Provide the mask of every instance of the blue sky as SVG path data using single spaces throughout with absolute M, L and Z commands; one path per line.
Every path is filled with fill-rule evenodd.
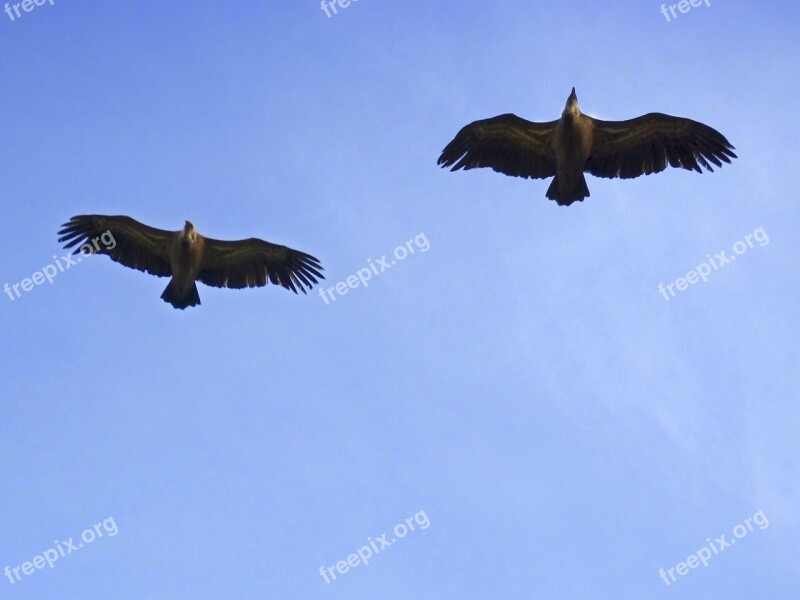
M 190 218 L 201 233 L 226 240 L 256 236 L 319 256 L 330 287 L 423 233 L 429 245 L 332 303 L 275 288 L 235 291 L 200 287 L 202 307 L 178 312 L 159 299 L 166 282 L 94 256 L 14 300 L 0 294 L 2 374 L 0 568 L 18 566 L 111 517 L 117 530 L 13 583 L 0 572 L 0 598 L 216 599 L 221 598 L 795 598 L 800 592 L 798 447 L 798 205 L 794 148 L 798 135 L 797 4 L 710 1 L 667 23 L 656 2 L 355 2 L 328 18 L 316 2 L 109 3 L 56 0 L 13 20 L 0 12 L 3 216 L 0 220 L 1 283 L 18 283 L 62 255 L 55 232 L 74 214 L 127 214 L 153 226 L 175 230 Z M 434 164 L 443 147 L 465 123 L 507 112 L 540 122 L 557 118 L 573 85 L 585 114 L 623 120 L 654 110 L 704 121 L 731 139 L 740 158 L 709 175 L 676 170 L 628 181 L 587 178 L 592 197 L 566 209 L 545 198 L 548 182 L 508 178 L 487 170 L 448 173 Z M 657 290 L 760 228 L 768 238 L 667 302 Z M 422 511 L 428 523 L 327 584 L 320 573 L 367 544 Z M 659 575 L 760 512 L 769 521 L 668 586 Z

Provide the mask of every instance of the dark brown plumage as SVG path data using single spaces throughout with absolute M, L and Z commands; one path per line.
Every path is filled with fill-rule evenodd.
M 145 225 L 127 216 L 84 215 L 74 217 L 58 232 L 67 249 L 79 245 L 89 251 L 104 254 L 122 265 L 157 276 L 172 278 L 161 297 L 178 309 L 201 304 L 195 281 L 200 281 L 210 286 L 231 288 L 260 287 L 272 283 L 297 293 L 298 289 L 304 293 L 325 276 L 321 275 L 322 267 L 317 259 L 302 252 L 254 238 L 237 241 L 222 241 L 204 237 L 196 232 L 191 222 L 187 221 L 182 231 L 165 231 Z M 100 245 L 87 243 L 99 238 L 107 231 L 112 236 L 114 244 Z
M 590 196 L 583 173 L 608 178 L 630 178 L 661 172 L 668 166 L 703 172 L 701 167 L 713 172 L 712 164 L 718 167 L 736 157 L 733 147 L 723 135 L 708 126 L 693 120 L 654 112 L 627 121 L 605 121 L 581 114 L 574 87 L 560 119 L 543 123 L 531 122 L 511 114 L 473 122 L 461 129 L 452 141 L 446 146 L 438 160 L 439 165 L 455 170 L 488 167 L 507 175 L 526 178 L 554 178 L 545 195 L 561 205 L 569 205 Z

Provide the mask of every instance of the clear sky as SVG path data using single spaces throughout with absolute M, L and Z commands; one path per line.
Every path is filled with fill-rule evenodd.
M 712 0 L 667 20 L 658 2 L 357 0 L 328 17 L 317 1 L 117 2 L 50 0 L 17 18 L 0 12 L 1 284 L 17 284 L 63 256 L 55 233 L 73 214 L 123 214 L 171 231 L 190 218 L 202 234 L 221 239 L 262 238 L 306 251 L 322 260 L 330 288 L 409 242 L 416 252 L 333 301 L 272 287 L 234 292 L 199 285 L 202 306 L 178 312 L 158 298 L 167 282 L 94 256 L 13 299 L 0 294 L 2 417 L 0 421 L 0 570 L 0 598 L 228 599 L 791 598 L 800 597 L 798 274 L 798 6 L 788 0 L 765 3 Z M 514 179 L 486 170 L 450 173 L 435 166 L 442 147 L 468 122 L 508 112 L 539 122 L 558 118 L 573 85 L 585 114 L 621 120 L 655 111 L 697 119 L 719 130 L 735 145 L 739 159 L 710 175 L 674 169 L 632 181 L 587 178 L 592 197 L 565 209 L 544 198 L 549 181 Z M 722 251 L 736 258 L 694 284 L 674 282 Z M 658 286 L 672 284 L 676 296 L 665 299 Z

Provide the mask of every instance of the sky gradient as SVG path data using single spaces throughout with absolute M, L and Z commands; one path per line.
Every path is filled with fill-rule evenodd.
M 798 4 L 711 0 L 667 22 L 657 2 L 385 2 L 358 0 L 329 18 L 316 1 L 130 3 L 54 0 L 12 19 L 0 12 L 0 138 L 4 146 L 0 285 L 18 283 L 63 256 L 55 233 L 73 214 L 126 214 L 155 227 L 177 231 L 190 218 L 200 233 L 219 239 L 258 237 L 305 251 L 321 259 L 330 288 L 421 235 L 429 244 L 333 302 L 272 287 L 237 291 L 198 286 L 203 306 L 178 312 L 158 298 L 168 281 L 126 269 L 104 257 L 90 257 L 16 299 L 0 294 L 1 457 L 0 568 L 15 568 L 99 523 L 103 536 L 14 583 L 0 572 L 0 598 L 244 599 L 795 598 L 800 594 L 798 315 L 800 252 L 796 144 L 798 137 Z M 435 166 L 440 151 L 464 124 L 508 112 L 539 122 L 558 118 L 574 85 L 584 114 L 615 121 L 657 111 L 701 120 L 726 135 L 740 158 L 703 176 L 679 169 L 626 181 L 586 177 L 592 197 L 566 208 L 544 198 L 549 181 L 508 178 L 487 169 L 450 173 Z M 762 241 L 668 301 L 658 290 L 759 230 Z M 768 521 L 668 586 L 659 575 L 738 526 Z M 328 584 L 320 573 L 386 533 L 397 541 Z M 398 540 L 392 529 L 410 517 L 416 530 Z

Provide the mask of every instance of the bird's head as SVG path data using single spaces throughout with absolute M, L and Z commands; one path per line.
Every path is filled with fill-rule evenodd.
M 578 104 L 577 94 L 576 96 L 575 88 L 573 87 L 570 95 L 567 100 L 564 110 L 562 114 L 565 116 L 570 115 L 576 117 L 581 114 Z
M 191 243 L 196 240 L 196 231 L 192 222 L 187 220 L 183 229 L 180 235 L 180 240 Z

